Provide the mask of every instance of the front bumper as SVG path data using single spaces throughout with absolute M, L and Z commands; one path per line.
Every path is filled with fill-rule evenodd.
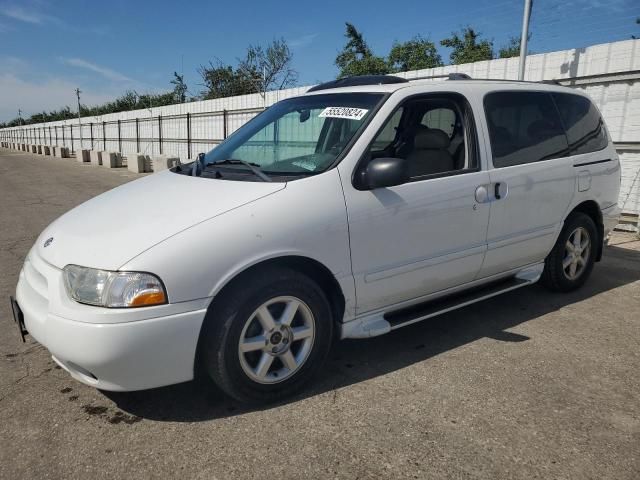
M 91 307 L 91 323 L 67 318 L 52 312 L 51 304 L 59 300 L 51 297 L 53 292 L 59 292 L 61 271 L 31 254 L 21 272 L 16 292 L 16 299 L 24 316 L 24 324 L 30 335 L 50 351 L 55 361 L 77 380 L 100 389 L 115 391 L 128 391 L 152 388 L 188 381 L 193 378 L 195 354 L 200 330 L 206 311 L 203 302 L 189 302 L 183 306 L 186 311 L 176 311 L 176 304 L 166 308 L 122 309 L 118 311 Z M 104 311 L 106 323 L 95 322 L 96 312 Z M 88 311 L 86 307 L 78 304 L 78 312 Z M 150 312 L 156 316 L 131 321 L 131 318 L 148 317 Z

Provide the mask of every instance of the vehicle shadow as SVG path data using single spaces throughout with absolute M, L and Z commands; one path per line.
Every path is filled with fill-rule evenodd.
M 195 381 L 156 389 L 128 393 L 102 392 L 122 410 L 138 417 L 160 421 L 195 422 L 227 417 L 258 410 L 265 410 L 331 391 L 396 371 L 413 364 L 426 361 L 435 356 L 483 338 L 488 338 L 508 342 L 526 342 L 530 338 L 507 330 L 596 295 L 640 280 L 640 252 L 613 246 L 606 249 L 604 260 L 595 267 L 592 277 L 580 290 L 566 294 L 551 293 L 538 285 L 517 290 L 372 339 L 336 342 L 323 371 L 310 387 L 299 395 L 277 404 L 248 408 L 227 397 L 208 382 Z

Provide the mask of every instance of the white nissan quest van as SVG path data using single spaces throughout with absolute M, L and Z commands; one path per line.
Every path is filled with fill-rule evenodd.
M 619 159 L 597 108 L 579 91 L 543 83 L 477 80 L 454 74 L 443 81 L 403 79 L 391 76 L 346 78 L 311 88 L 305 95 L 281 101 L 256 117 L 199 160 L 122 185 L 75 208 L 47 226 L 29 253 L 19 277 L 13 309 L 21 334 L 29 333 L 50 351 L 55 361 L 79 381 L 103 390 L 130 391 L 184 382 L 202 374 L 241 402 L 271 401 L 297 391 L 321 369 L 333 339 L 373 337 L 540 280 L 552 290 L 567 292 L 583 285 L 602 254 L 604 239 L 617 221 L 620 174 Z

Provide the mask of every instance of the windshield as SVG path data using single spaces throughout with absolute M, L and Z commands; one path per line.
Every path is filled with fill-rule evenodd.
M 341 94 L 325 94 L 305 96 L 284 100 L 274 105 L 250 121 L 205 156 L 205 164 L 235 160 L 250 163 L 266 173 L 295 175 L 318 173 L 330 167 L 352 139 L 360 130 L 377 105 L 383 99 L 383 94 L 365 93 L 345 93 Z

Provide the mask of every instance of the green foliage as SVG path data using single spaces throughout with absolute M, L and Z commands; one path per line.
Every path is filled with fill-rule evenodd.
M 230 96 L 257 93 L 264 95 L 267 91 L 295 86 L 297 82 L 298 74 L 292 67 L 293 55 L 288 45 L 284 39 L 275 39 L 266 47 L 259 45 L 250 45 L 244 58 L 238 61 L 238 65 L 234 67 L 223 63 L 219 60 L 215 64 L 210 61 L 209 66 L 201 66 L 198 72 L 202 78 L 205 89 L 202 93 L 202 97 L 206 99 L 220 98 Z
M 450 55 L 451 64 L 461 64 L 493 59 L 494 55 L 493 50 L 493 42 L 485 39 L 480 39 L 480 34 L 470 27 L 466 27 L 459 32 L 452 32 L 451 37 L 444 39 L 440 42 L 442 46 L 448 47 L 453 49 Z
M 388 63 L 392 72 L 400 72 L 438 67 L 443 65 L 442 58 L 438 53 L 434 43 L 419 36 L 414 36 L 411 40 L 401 43 L 395 42 L 387 58 Z
M 247 50 L 245 58 L 239 62 L 238 70 L 256 85 L 258 92 L 263 93 L 270 90 L 274 90 L 286 88 L 294 86 L 297 82 L 298 74 L 291 66 L 293 58 L 293 54 L 285 40 L 281 39 L 275 39 L 265 48 L 260 45 L 250 45 Z
M 201 93 L 202 99 L 212 99 L 252 93 L 256 93 L 255 84 L 256 79 L 252 79 L 248 78 L 245 72 L 241 72 L 229 65 L 224 64 L 218 60 L 216 64 L 210 61 L 209 66 L 201 66 L 198 71 L 202 78 L 205 89 Z
M 384 58 L 374 55 L 361 34 L 353 24 L 347 22 L 345 35 L 348 40 L 342 51 L 336 57 L 335 63 L 340 70 L 338 78 L 349 76 L 358 75 L 388 74 L 391 70 Z
M 174 70 L 174 79 L 169 82 L 174 86 L 173 94 L 176 102 L 179 103 L 185 103 L 186 99 L 186 94 L 188 89 L 186 84 L 184 81 L 184 75 L 179 75 Z
M 520 48 L 521 42 L 519 37 L 511 36 L 508 43 L 499 49 L 498 58 L 505 58 L 518 57 L 520 54 Z M 531 55 L 533 53 L 528 49 L 527 55 Z M 532 39 L 531 38 L 531 33 L 528 34 L 528 40 Z
M 159 94 L 139 94 L 133 91 L 127 91 L 125 94 L 111 102 L 96 106 L 91 107 L 84 105 L 80 106 L 81 117 L 95 116 L 124 111 L 156 107 L 174 104 L 175 100 L 174 92 L 170 92 Z M 49 122 L 77 118 L 77 110 L 72 111 L 68 105 L 63 108 L 49 112 L 38 113 L 24 119 L 15 119 L 0 125 L 0 128 Z
M 521 42 L 520 38 L 516 37 L 510 37 L 509 42 L 504 46 L 499 49 L 498 58 L 507 58 L 516 57 L 520 55 L 520 50 Z

